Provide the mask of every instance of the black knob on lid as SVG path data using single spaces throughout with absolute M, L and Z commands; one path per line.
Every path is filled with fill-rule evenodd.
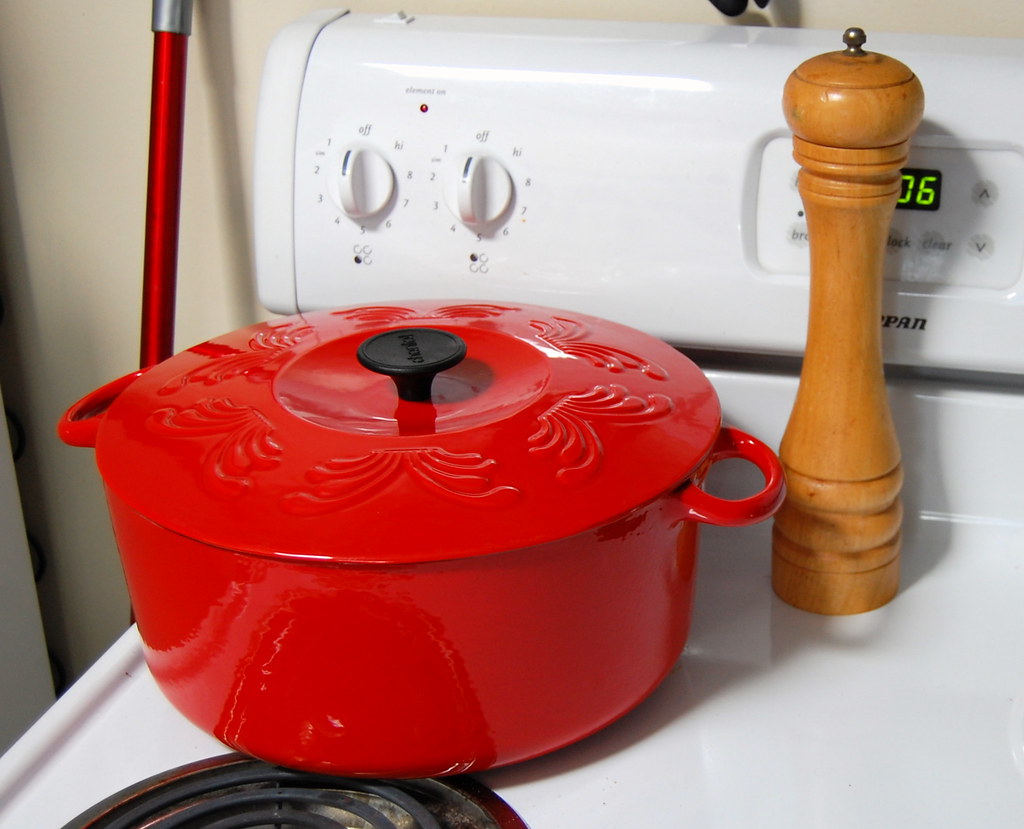
M 465 357 L 467 349 L 464 340 L 448 331 L 430 328 L 403 328 L 377 334 L 361 343 L 357 351 L 358 360 L 364 367 L 378 373 L 392 377 L 397 388 L 399 399 L 417 402 L 430 400 L 432 383 L 435 375 L 455 366 Z

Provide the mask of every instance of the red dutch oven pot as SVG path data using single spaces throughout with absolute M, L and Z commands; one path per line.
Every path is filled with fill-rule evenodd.
M 659 340 L 610 321 L 535 306 L 418 302 L 309 313 L 254 326 L 211 340 L 91 393 L 67 412 L 58 431 L 69 444 L 95 447 L 131 599 L 149 668 L 167 698 L 192 721 L 234 748 L 271 762 L 317 772 L 388 777 L 438 776 L 517 762 L 580 740 L 632 709 L 667 675 L 683 649 L 689 627 L 699 521 L 736 527 L 772 515 L 783 497 L 783 473 L 772 451 L 747 434 L 722 426 L 719 402 L 710 383 L 692 362 Z M 744 500 L 725 501 L 700 489 L 710 464 L 731 456 L 747 459 L 764 473 L 764 489 Z

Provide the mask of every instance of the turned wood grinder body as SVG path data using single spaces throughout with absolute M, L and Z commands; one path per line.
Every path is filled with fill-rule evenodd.
M 911 136 L 923 115 L 924 93 L 914 73 L 897 60 L 864 51 L 865 35 L 860 29 L 849 29 L 844 36 L 847 49 L 814 57 L 797 68 L 787 81 L 782 104 L 794 138 L 794 157 L 801 166 L 797 184 L 804 203 L 811 257 L 810 300 L 807 339 L 798 393 L 779 451 L 787 476 L 788 496 L 774 523 L 772 581 L 775 592 L 792 605 L 818 613 L 845 614 L 871 610 L 888 602 L 898 591 L 902 476 L 899 445 L 891 417 L 884 375 L 880 326 L 883 267 L 890 224 L 899 194 Z

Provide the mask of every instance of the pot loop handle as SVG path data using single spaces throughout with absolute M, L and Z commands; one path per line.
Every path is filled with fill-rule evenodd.
M 68 445 L 80 447 L 95 448 L 99 428 L 105 414 L 116 398 L 129 386 L 149 370 L 149 366 L 114 380 L 100 387 L 88 394 L 68 409 L 58 423 L 57 432 L 60 439 Z
M 732 500 L 717 497 L 706 492 L 694 484 L 685 487 L 679 496 L 686 512 L 685 519 L 722 526 L 743 526 L 759 522 L 773 515 L 782 503 L 785 496 L 785 478 L 782 466 L 774 452 L 765 444 L 742 431 L 729 427 L 722 427 L 708 458 L 708 465 L 730 458 L 738 458 L 749 461 L 759 469 L 765 480 L 763 488 L 756 494 L 742 499 Z

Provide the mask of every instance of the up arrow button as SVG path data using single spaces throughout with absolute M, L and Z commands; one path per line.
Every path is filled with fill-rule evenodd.
M 985 207 L 990 206 L 998 199 L 999 193 L 998 188 L 993 181 L 983 180 L 976 183 L 972 189 L 972 199 L 975 203 Z

